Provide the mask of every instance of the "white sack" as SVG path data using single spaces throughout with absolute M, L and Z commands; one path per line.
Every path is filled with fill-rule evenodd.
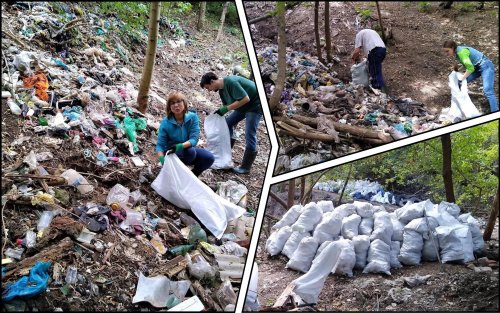
M 277 231 L 273 232 L 269 237 L 266 242 L 266 251 L 272 256 L 279 254 L 282 250 L 288 239 L 291 236 L 292 232 L 292 228 L 289 226 L 284 226 Z
M 317 303 L 319 294 L 323 288 L 324 283 L 330 272 L 335 271 L 338 263 L 341 252 L 337 242 L 333 242 L 323 249 L 323 250 L 313 261 L 311 267 L 308 272 L 292 282 L 295 286 L 293 291 L 303 299 L 305 303 Z
M 290 236 L 286 242 L 282 250 L 282 254 L 286 255 L 289 259 L 290 259 L 297 248 L 301 240 L 305 237 L 309 236 L 311 235 L 307 232 L 302 232 L 294 231 Z
M 407 230 L 411 230 L 415 231 L 419 233 L 423 236 L 423 239 L 429 239 L 429 228 L 430 226 L 430 230 L 434 232 L 435 228 L 439 226 L 437 219 L 433 217 L 427 217 L 427 221 L 425 217 L 421 217 L 423 218 L 418 218 L 413 220 L 407 224 L 404 228 L 405 232 Z M 427 223 L 428 222 L 429 226 L 429 227 L 428 228 Z
M 359 235 L 365 235 L 370 236 L 373 230 L 374 222 L 374 218 L 372 217 L 368 217 L 370 218 L 362 218 L 360 223 L 359 225 L 359 229 L 358 231 Z
M 370 246 L 370 241 L 369 236 L 365 235 L 359 235 L 352 238 L 352 245 L 353 245 L 356 257 L 355 268 L 358 269 L 362 269 L 366 266 L 368 250 Z
M 355 84 L 362 85 L 368 87 L 369 85 L 369 76 L 368 69 L 367 60 L 365 57 L 362 62 L 355 64 L 351 65 L 352 83 Z
M 353 275 L 352 271 L 355 265 L 356 261 L 356 256 L 353 245 L 352 245 L 350 240 L 342 239 L 335 242 L 339 244 L 338 248 L 339 247 L 341 251 L 337 265 L 336 270 L 331 272 L 340 275 L 346 275 L 351 278 Z
M 444 263 L 452 261 L 463 261 L 464 257 L 464 252 L 462 247 L 462 243 L 460 239 L 455 232 L 455 226 L 440 226 L 436 228 L 436 232 L 438 239 L 440 250 L 441 257 L 441 261 Z
M 393 212 L 389 214 L 393 227 L 393 233 L 391 239 L 391 241 L 398 241 L 402 242 L 403 240 L 403 230 L 405 225 L 399 221 L 399 220 L 394 212 Z
M 472 217 L 470 213 L 466 213 L 459 216 L 458 218 L 461 223 L 466 224 L 468 225 L 471 232 L 473 243 L 473 247 L 474 253 L 479 254 L 481 254 L 480 255 L 484 253 L 485 244 L 481 230 L 478 221 L 473 217 Z
M 362 273 L 384 273 L 391 276 L 390 269 L 390 250 L 391 250 L 390 246 L 380 239 L 376 239 L 371 243 L 368 251 L 368 255 L 367 259 L 368 263 L 364 269 Z
M 438 205 L 438 209 L 441 211 L 442 210 L 446 211 L 455 218 L 458 218 L 460 214 L 460 208 L 457 204 L 444 201 L 443 201 Z
M 356 210 L 357 214 L 363 218 L 366 218 L 373 217 L 374 212 L 373 211 L 373 206 L 372 204 L 368 202 L 354 201 L 353 204 L 356 208 Z
M 350 204 L 343 204 L 335 208 L 334 208 L 333 212 L 342 220 L 344 218 L 356 213 L 356 207 L 352 204 L 348 203 Z
M 467 81 L 463 80 L 460 89 L 459 87 L 458 72 L 452 71 L 449 76 L 449 86 L 451 90 L 451 107 L 443 109 L 441 114 L 438 119 L 441 121 L 445 121 L 456 122 L 460 120 L 472 118 L 480 115 L 479 111 L 472 102 L 468 94 L 468 90 Z
M 390 245 L 393 231 L 392 223 L 388 212 L 378 212 L 374 214 L 374 226 L 372 234 L 370 236 L 370 240 L 373 241 L 379 239 L 386 243 L 388 245 Z
M 291 226 L 294 231 L 306 232 L 314 230 L 317 224 L 321 221 L 322 217 L 322 213 L 321 208 L 317 206 L 315 202 L 310 202 L 304 206 L 302 212 L 295 223 Z
M 228 221 L 238 218 L 245 213 L 244 209 L 219 196 L 209 187 L 198 179 L 175 154 L 166 155 L 164 164 L 158 176 L 151 185 L 154 190 L 164 198 L 179 208 L 190 209 L 207 229 L 219 240 L 226 229 Z
M 419 265 L 421 260 L 421 255 L 423 247 L 423 238 L 421 234 L 415 231 L 411 230 L 405 230 L 403 234 L 403 241 L 398 258 L 401 263 L 405 265 Z
M 361 217 L 357 214 L 353 214 L 344 218 L 342 221 L 341 233 L 344 238 L 347 239 L 352 239 L 353 237 L 358 235 L 358 231 L 359 225 L 361 221 Z
M 299 245 L 286 265 L 285 268 L 288 268 L 303 272 L 307 272 L 310 268 L 318 247 L 318 243 L 313 237 L 309 236 L 302 239 Z
M 321 221 L 316 227 L 314 231 L 313 237 L 317 240 L 319 244 L 323 243 L 323 242 L 335 239 L 340 234 L 342 222 L 333 212 L 324 213 Z
M 461 242 L 464 255 L 464 262 L 467 262 L 474 261 L 475 258 L 473 252 L 473 245 L 472 236 L 470 231 L 468 225 L 464 225 L 460 225 L 455 227 L 455 232 Z
M 408 223 L 414 219 L 416 218 L 423 217 L 424 215 L 424 209 L 427 207 L 432 206 L 432 203 L 428 200 L 420 202 L 411 204 L 407 204 L 399 209 L 395 210 L 395 213 L 400 222 L 406 225 Z
M 330 212 L 331 212 L 334 210 L 334 206 L 332 201 L 322 200 L 318 202 L 317 203 L 318 207 L 320 207 L 321 208 L 323 213 Z
M 204 129 L 207 142 L 207 150 L 211 152 L 214 156 L 214 162 L 211 167 L 214 169 L 225 169 L 234 167 L 232 160 L 229 128 L 228 127 L 225 118 L 217 114 L 210 114 L 205 118 L 204 125 Z
M 322 243 L 321 243 L 318 248 L 315 255 L 315 258 L 321 254 L 322 250 L 326 248 L 331 242 L 334 242 L 332 241 L 326 241 Z
M 398 241 L 391 241 L 390 250 L 390 267 L 393 268 L 401 268 L 402 266 L 398 258 L 398 256 L 400 252 L 400 242 Z
M 274 230 L 279 229 L 285 226 L 290 226 L 297 221 L 297 220 L 301 213 L 303 208 L 302 205 L 294 205 L 289 209 L 277 223 L 272 226 L 273 231 Z
M 422 252 L 422 260 L 427 261 L 433 262 L 438 260 L 437 251 L 439 251 L 439 246 L 437 250 L 432 239 L 426 239 L 425 241 L 424 239 L 424 244 Z M 438 243 L 438 239 L 435 235 L 434 239 L 436 243 Z
M 445 209 L 443 206 L 433 205 L 425 208 L 425 212 L 428 217 L 432 217 L 436 219 L 438 222 L 440 227 L 441 226 L 455 226 L 460 224 L 460 222 L 447 211 Z

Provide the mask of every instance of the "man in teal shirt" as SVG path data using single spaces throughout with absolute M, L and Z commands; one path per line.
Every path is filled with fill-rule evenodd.
M 498 104 L 494 89 L 494 84 L 495 72 L 493 63 L 481 52 L 473 48 L 465 46 L 457 46 L 456 41 L 448 40 L 444 42 L 442 50 L 443 54 L 452 57 L 454 56 L 459 62 L 465 66 L 466 71 L 463 75 L 459 75 L 459 81 L 466 79 L 468 83 L 481 76 L 483 81 L 483 90 L 484 94 L 488 100 L 490 107 L 490 111 L 494 112 L 498 111 Z
M 233 137 L 233 129 L 241 120 L 246 119 L 245 126 L 245 134 L 246 144 L 243 159 L 240 166 L 232 170 L 239 174 L 245 174 L 249 172 L 257 154 L 257 128 L 262 116 L 261 105 L 256 86 L 254 82 L 245 78 L 233 75 L 222 78 L 218 78 L 216 74 L 209 72 L 203 75 L 200 83 L 200 87 L 214 92 L 218 91 L 223 104 L 224 105 L 215 112 L 222 116 L 229 111 L 234 111 L 225 119 L 229 128 L 231 139 L 231 147 L 234 146 L 235 140 Z

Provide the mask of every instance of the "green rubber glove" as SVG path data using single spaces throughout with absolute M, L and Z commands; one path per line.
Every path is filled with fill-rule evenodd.
M 214 112 L 216 113 L 221 116 L 222 116 L 228 112 L 228 108 L 227 106 L 223 106 L 216 111 Z
M 159 156 L 160 163 L 163 165 L 165 160 L 165 156 Z
M 173 145 L 167 150 L 166 154 L 168 155 L 172 153 L 180 151 L 184 149 L 184 147 L 183 143 L 179 143 L 175 145 Z

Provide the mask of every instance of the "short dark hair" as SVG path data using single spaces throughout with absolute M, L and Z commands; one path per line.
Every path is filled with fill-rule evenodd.
M 452 51 L 455 51 L 457 47 L 457 45 L 455 41 L 451 40 L 446 40 L 443 45 L 443 48 L 450 48 L 454 50 Z
M 204 88 L 205 85 L 210 85 L 213 80 L 217 80 L 218 78 L 216 74 L 212 72 L 208 72 L 204 74 L 201 79 L 200 86 L 202 88 Z

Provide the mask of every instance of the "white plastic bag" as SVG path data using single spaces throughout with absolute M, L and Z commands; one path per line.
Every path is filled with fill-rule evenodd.
M 274 230 L 279 229 L 285 226 L 290 226 L 296 222 L 301 213 L 303 209 L 302 205 L 294 205 L 289 209 L 277 223 L 273 225 L 272 229 Z
M 464 254 L 464 262 L 467 262 L 474 261 L 473 247 L 473 243 L 471 233 L 469 229 L 468 225 L 464 225 L 463 224 L 456 226 L 454 231 L 460 240 L 462 245 L 462 249 Z
M 460 222 L 454 217 L 442 206 L 441 207 L 436 204 L 437 205 L 427 206 L 425 209 L 425 214 L 429 217 L 435 218 L 438 222 L 440 227 L 441 226 L 455 226 L 460 224 Z
M 303 272 L 307 272 L 310 268 L 318 247 L 318 242 L 313 237 L 309 236 L 302 239 L 299 245 L 286 265 L 285 268 L 288 268 Z
M 321 221 L 322 217 L 322 213 L 321 208 L 317 206 L 315 202 L 310 202 L 304 206 L 302 212 L 295 223 L 292 226 L 292 230 L 297 231 L 306 232 L 314 230 L 317 224 Z
M 361 217 L 357 214 L 353 214 L 344 218 L 342 221 L 341 233 L 344 238 L 348 239 L 352 239 L 353 237 L 358 235 L 359 225 L 361 221 Z
M 460 214 L 460 208 L 457 204 L 444 201 L 442 201 L 438 206 L 439 211 L 444 210 L 446 211 L 455 218 L 458 218 Z
M 402 242 L 403 240 L 403 232 L 404 226 L 398 219 L 395 213 L 394 212 L 389 214 L 393 227 L 393 233 L 391 239 L 391 241 L 398 241 Z
M 335 271 L 331 272 L 340 275 L 346 275 L 351 278 L 353 275 L 352 271 L 356 263 L 356 254 L 350 240 L 342 239 L 335 242 L 339 244 L 341 251 L 337 265 Z
M 399 260 L 398 261 L 398 256 L 400 252 L 400 242 L 398 241 L 391 241 L 390 250 L 390 267 L 393 268 L 401 268 L 402 266 Z
M 292 282 L 295 286 L 293 291 L 302 298 L 305 303 L 317 303 L 319 294 L 323 288 L 326 279 L 330 272 L 335 272 L 341 252 L 341 250 L 338 246 L 339 242 L 332 242 L 322 250 L 320 254 L 316 257 L 314 259 L 308 272 Z
M 365 235 L 359 235 L 352 238 L 352 244 L 354 247 L 354 249 L 356 257 L 355 268 L 358 269 L 362 269 L 366 266 L 366 262 L 369 246 L 370 248 L 370 241 L 369 236 Z
M 362 85 L 368 87 L 369 85 L 369 76 L 368 69 L 367 60 L 365 57 L 362 62 L 355 64 L 351 65 L 352 83 L 355 84 Z
M 323 243 L 323 242 L 335 239 L 340 234 L 342 222 L 333 212 L 324 213 L 321 221 L 316 227 L 314 231 L 313 237 L 317 240 L 319 244 Z
M 282 250 L 288 239 L 291 236 L 292 232 L 292 228 L 289 226 L 285 226 L 276 231 L 270 235 L 266 242 L 266 251 L 272 256 L 279 254 Z
M 391 266 L 390 265 L 390 254 L 391 246 L 379 239 L 377 239 L 371 242 L 368 252 L 368 256 L 367 259 L 368 263 L 364 269 L 362 273 L 384 273 L 391 276 L 390 270 Z
M 433 262 L 438 260 L 437 254 L 438 248 L 437 250 L 434 244 L 434 242 L 431 238 L 429 239 L 424 240 L 424 244 L 422 252 L 422 258 L 424 261 L 428 261 Z M 438 242 L 437 236 L 434 236 L 435 243 L 439 243 Z
M 472 217 L 470 213 L 466 213 L 459 216 L 458 218 L 461 223 L 466 224 L 468 225 L 471 232 L 473 243 L 473 247 L 474 253 L 479 254 L 483 254 L 484 252 L 485 243 L 483 237 L 482 233 L 480 229 L 478 221 L 473 217 Z
M 373 211 L 373 206 L 372 204 L 368 202 L 354 201 L 353 204 L 356 208 L 356 210 L 357 214 L 363 218 L 368 218 L 373 217 L 374 212 Z
M 210 114 L 205 118 L 204 127 L 207 143 L 207 150 L 213 154 L 215 159 L 211 167 L 214 169 L 223 169 L 232 168 L 234 165 L 232 161 L 230 137 L 229 129 L 225 118 L 217 114 Z
M 441 114 L 438 119 L 441 121 L 445 121 L 456 122 L 460 120 L 472 118 L 480 115 L 480 113 L 471 100 L 468 94 L 468 90 L 467 81 L 463 80 L 459 89 L 458 72 L 452 71 L 449 76 L 449 86 L 451 90 L 451 107 L 443 109 Z
M 369 218 L 362 218 L 360 223 L 359 226 L 359 232 L 358 230 L 359 235 L 365 235 L 370 236 L 373 230 L 374 220 L 373 216 Z
M 432 203 L 428 200 L 424 201 L 426 202 L 421 202 L 410 204 L 408 204 L 396 210 L 395 209 L 395 213 L 400 222 L 406 225 L 408 223 L 414 219 L 416 218 L 423 217 L 424 213 L 424 209 L 427 207 L 432 206 Z
M 384 241 L 387 245 L 391 245 L 391 239 L 393 231 L 392 223 L 388 212 L 378 212 L 374 214 L 374 226 L 372 234 L 370 236 L 370 240 L 373 241 L 377 239 Z
M 348 203 L 350 204 L 343 204 L 335 208 L 334 208 L 333 212 L 342 220 L 344 218 L 356 213 L 356 206 L 352 205 L 354 204 Z
M 290 236 L 286 242 L 282 250 L 282 254 L 286 255 L 289 259 L 292 257 L 299 244 L 304 237 L 306 237 L 310 236 L 309 232 L 304 232 L 294 231 Z
M 330 212 L 331 212 L 334 210 L 334 206 L 332 201 L 322 200 L 318 202 L 317 203 L 318 207 L 320 207 L 321 208 L 323 213 Z
M 421 260 L 421 256 L 424 243 L 423 242 L 423 238 L 421 234 L 413 230 L 405 230 L 403 234 L 403 241 L 398 258 L 401 263 L 405 265 L 419 265 Z
M 228 222 L 239 217 L 245 213 L 244 209 L 234 204 L 219 196 L 209 187 L 203 183 L 194 175 L 190 169 L 186 167 L 175 154 L 166 155 L 164 164 L 158 176 L 151 185 L 154 190 L 164 198 L 179 208 L 187 209 L 191 209 L 196 216 L 205 227 L 219 240 L 222 236 L 227 226 Z
M 439 246 L 441 250 L 441 261 L 444 263 L 451 261 L 458 261 L 460 262 L 464 260 L 464 253 L 461 240 L 455 232 L 455 226 L 440 226 L 436 228 L 436 233 L 438 238 Z
M 434 229 L 439 226 L 437 219 L 433 217 L 427 217 L 427 222 L 425 217 L 421 217 L 423 218 L 417 218 L 408 223 L 404 228 L 405 232 L 407 230 L 411 230 L 415 231 L 419 233 L 423 236 L 423 239 L 429 239 L 429 226 L 431 231 L 432 231 L 436 230 Z

